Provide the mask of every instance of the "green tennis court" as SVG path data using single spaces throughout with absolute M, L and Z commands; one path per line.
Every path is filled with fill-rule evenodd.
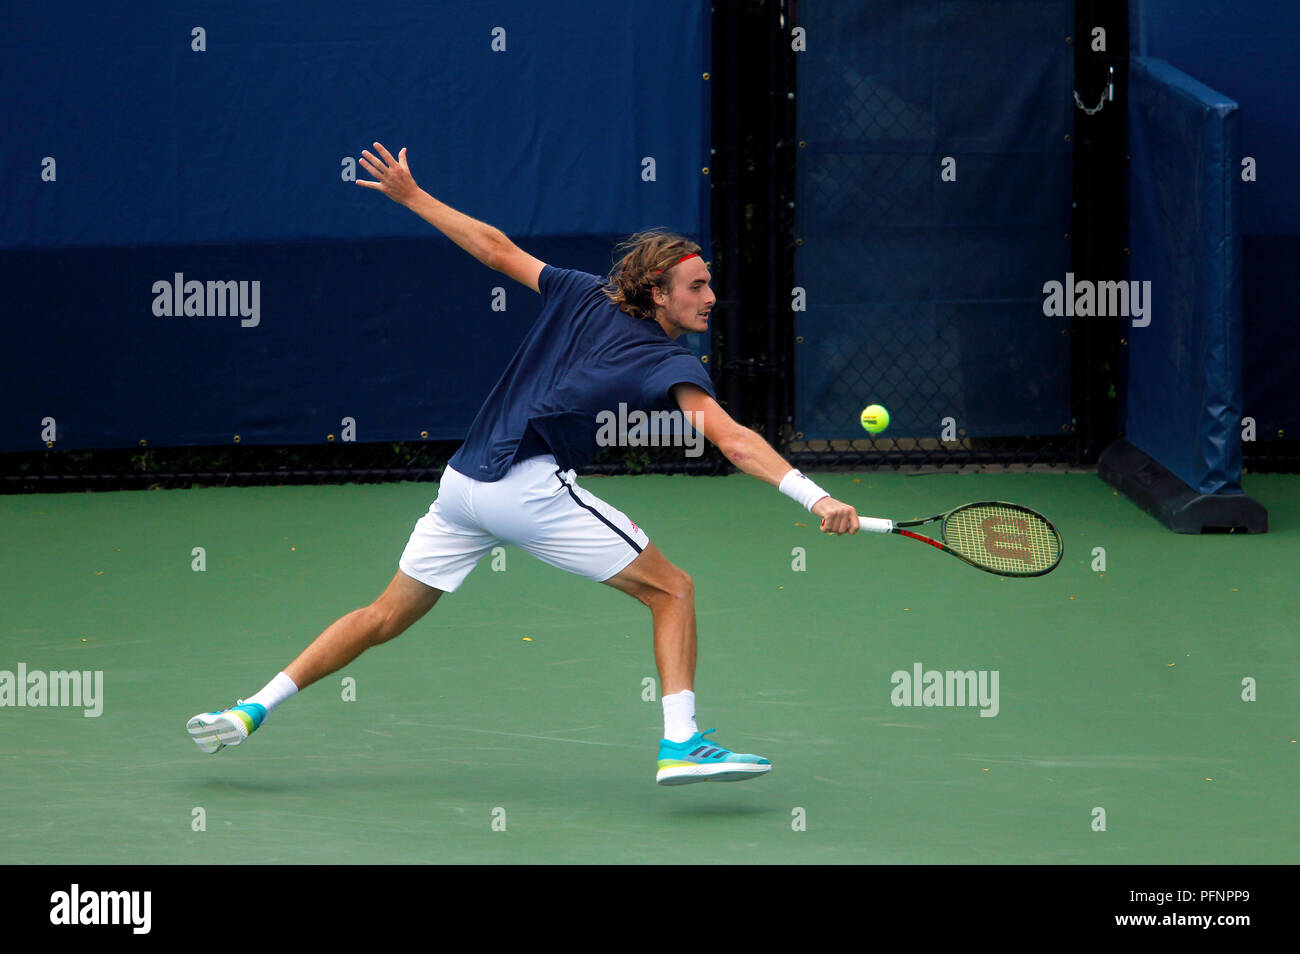
M 584 478 L 583 485 L 630 515 L 696 583 L 700 638 L 699 719 L 723 744 L 772 759 L 771 775 L 745 784 L 658 788 L 653 780 L 661 720 L 647 609 L 626 596 L 548 567 L 511 548 L 479 568 L 409 632 L 285 703 L 248 744 L 203 757 L 184 731 L 188 716 L 250 695 L 336 617 L 373 599 L 389 579 L 412 525 L 437 493 L 431 483 L 0 496 L 3 584 L 0 672 L 102 672 L 101 715 L 87 718 L 84 705 L 0 707 L 0 863 L 876 863 L 1223 864 L 1294 861 L 1300 826 L 1294 807 L 1300 712 L 1296 699 L 1300 486 L 1294 476 L 1249 476 L 1247 490 L 1271 512 L 1268 535 L 1173 535 L 1090 473 L 903 475 L 817 475 L 826 490 L 872 516 L 922 517 L 970 500 L 1009 499 L 1045 512 L 1063 534 L 1065 559 L 1044 579 L 1005 581 L 897 536 L 820 537 L 813 519 L 749 476 Z M 985 704 L 898 706 L 894 674 L 929 670 L 997 674 L 996 699 Z

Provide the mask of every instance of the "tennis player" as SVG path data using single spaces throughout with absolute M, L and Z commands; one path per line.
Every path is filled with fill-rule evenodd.
M 357 184 L 381 192 L 424 218 L 477 260 L 542 294 L 543 310 L 470 427 L 465 443 L 450 460 L 431 508 L 416 524 L 391 582 L 376 601 L 335 621 L 261 691 L 229 709 L 196 715 L 186 728 L 205 754 L 245 741 L 286 698 L 350 663 L 362 652 L 396 637 L 425 615 L 444 593 L 456 591 L 481 558 L 503 543 L 511 544 L 554 566 L 611 586 L 643 602 L 652 613 L 655 662 L 660 676 L 664 722 L 656 780 L 662 785 L 751 779 L 771 771 L 768 759 L 728 750 L 697 729 L 693 688 L 698 642 L 692 577 L 666 559 L 641 528 L 624 514 L 577 484 L 575 470 L 596 455 L 597 415 L 619 409 L 679 410 L 740 469 L 778 488 L 818 516 L 827 533 L 857 532 L 855 508 L 835 500 L 790 465 L 756 432 L 736 424 L 719 405 L 701 362 L 676 340 L 683 334 L 705 332 L 715 299 L 698 244 L 660 229 L 631 236 L 609 279 L 547 265 L 516 246 L 503 232 L 448 207 L 416 186 L 403 148 L 396 159 L 378 142 L 375 155 L 365 150 L 361 164 L 374 178 Z

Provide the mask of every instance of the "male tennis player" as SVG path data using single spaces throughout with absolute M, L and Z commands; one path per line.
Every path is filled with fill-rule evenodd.
M 397 159 L 378 143 L 363 153 L 362 164 L 375 180 L 358 181 L 414 211 L 482 263 L 542 294 L 543 310 L 472 424 L 465 442 L 450 460 L 431 508 L 416 524 L 391 583 L 376 601 L 334 622 L 260 692 L 229 709 L 196 715 L 186 728 L 205 754 L 242 742 L 289 696 L 353 661 L 363 651 L 397 636 L 428 612 L 444 593 L 455 591 L 483 556 L 505 541 L 556 567 L 614 587 L 646 604 L 652 612 L 655 658 L 661 682 L 664 723 L 656 781 L 662 785 L 751 779 L 771 771 L 768 759 L 730 751 L 700 734 L 695 719 L 696 621 L 692 578 L 670 562 L 631 519 L 577 484 L 575 470 L 596 455 L 597 414 L 616 411 L 621 403 L 647 412 L 678 407 L 740 469 L 773 485 L 821 518 L 823 530 L 837 534 L 857 532 L 855 508 L 833 499 L 790 465 L 755 432 L 739 425 L 719 406 L 701 363 L 675 339 L 685 333 L 704 332 L 715 299 L 699 246 L 671 233 L 653 230 L 631 237 L 608 282 L 592 274 L 555 268 L 519 249 L 502 231 L 457 212 L 417 187 L 402 149 Z

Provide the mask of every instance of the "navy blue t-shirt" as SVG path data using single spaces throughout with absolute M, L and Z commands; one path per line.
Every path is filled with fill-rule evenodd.
M 668 336 L 657 322 L 628 315 L 612 304 L 602 290 L 605 280 L 593 274 L 546 265 L 538 282 L 544 305 L 540 315 L 472 423 L 465 442 L 448 463 L 458 472 L 476 480 L 491 482 L 501 479 L 514 463 L 535 456 L 551 453 L 563 469 L 579 468 L 597 455 L 598 413 L 618 414 L 620 405 L 647 412 L 678 409 L 670 391 L 677 383 L 691 383 L 716 396 L 699 358 Z

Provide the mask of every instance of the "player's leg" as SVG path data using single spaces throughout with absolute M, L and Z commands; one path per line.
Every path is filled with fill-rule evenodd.
M 656 782 L 664 786 L 704 781 L 736 781 L 757 777 L 771 770 L 768 760 L 749 754 L 735 753 L 704 738 L 695 725 L 694 677 L 697 654 L 697 638 L 693 580 L 685 571 L 672 564 L 653 543 L 648 543 L 639 556 L 613 577 L 602 582 L 630 595 L 649 607 L 653 617 L 655 657 L 660 674 L 666 731 L 660 745 Z
M 328 627 L 290 664 L 259 692 L 228 709 L 198 714 L 187 722 L 187 731 L 202 751 L 210 755 L 227 745 L 237 745 L 246 739 L 280 703 L 302 689 L 349 664 L 367 649 L 397 637 L 427 613 L 444 591 L 415 580 L 400 569 L 385 590 L 373 603 L 346 614 Z
M 343 616 L 321 633 L 294 661 L 254 695 L 228 709 L 198 714 L 187 722 L 187 730 L 202 752 L 212 754 L 227 745 L 237 745 L 255 731 L 276 707 L 298 691 L 351 663 L 365 650 L 396 637 L 425 615 L 445 592 L 454 592 L 486 553 L 500 541 L 476 525 L 468 512 L 469 481 L 448 467 L 440 483 L 439 494 L 429 511 L 417 522 L 399 562 L 399 570 L 383 593 L 372 603 Z
M 693 690 L 697 655 L 697 637 L 693 580 L 685 571 L 672 564 L 652 542 L 631 563 L 612 578 L 602 582 L 632 596 L 647 606 L 652 612 L 655 661 L 660 675 L 661 691 L 665 696 Z
M 395 638 L 424 616 L 436 603 L 444 591 L 415 580 L 399 569 L 386 589 L 375 601 L 340 618 L 320 634 L 284 671 L 300 690 L 347 665 L 367 649 Z
M 546 562 L 628 593 L 652 610 L 654 650 L 661 683 L 665 734 L 660 744 L 657 780 L 662 785 L 710 780 L 731 781 L 763 775 L 772 768 L 765 758 L 735 753 L 705 741 L 695 724 L 693 687 L 697 652 L 697 637 L 694 584 L 687 572 L 671 564 L 643 531 L 623 513 L 578 485 L 573 471 L 560 472 L 553 460 L 535 459 L 518 468 L 518 484 L 507 478 L 489 492 L 475 496 L 476 511 L 488 529 Z

